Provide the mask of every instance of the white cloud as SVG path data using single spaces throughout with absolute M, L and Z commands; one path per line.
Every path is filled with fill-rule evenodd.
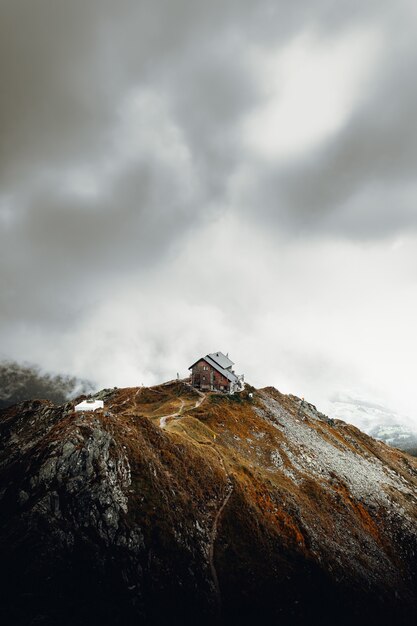
M 259 78 L 265 97 L 261 104 L 245 121 L 243 130 L 248 145 L 263 156 L 273 158 L 288 158 L 315 147 L 337 131 L 348 119 L 355 105 L 360 100 L 375 64 L 381 40 L 375 30 L 355 30 L 335 39 L 319 39 L 309 31 L 296 36 L 286 47 L 277 49 L 258 49 L 253 52 L 253 70 Z
M 0 223 L 3 228 L 6 228 L 13 223 L 14 217 L 13 204 L 11 198 L 6 196 L 0 195 Z
M 169 168 L 173 171 L 180 182 L 182 194 L 191 195 L 193 190 L 192 161 L 190 153 L 180 129 L 173 121 L 163 96 L 150 89 L 137 87 L 133 89 L 123 98 L 113 121 L 113 125 L 108 128 L 106 149 L 91 162 L 64 169 L 56 173 L 61 179 L 65 191 L 78 197 L 95 200 L 109 192 L 112 183 L 128 168 L 138 162 L 158 162 L 159 166 Z

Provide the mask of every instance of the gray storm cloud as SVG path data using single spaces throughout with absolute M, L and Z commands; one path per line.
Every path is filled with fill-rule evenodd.
M 183 232 L 209 215 L 224 195 L 228 173 L 238 158 L 233 123 L 250 97 L 251 87 L 228 39 L 229 23 L 222 25 L 222 11 L 200 9 L 189 16 L 187 3 L 119 3 L 85 2 L 37 2 L 3 3 L 0 31 L 2 91 L 0 118 L 2 141 L 0 151 L 2 191 L 0 204 L 4 222 L 2 246 L 7 260 L 1 271 L 3 292 L 8 294 L 2 313 L 27 316 L 24 293 L 36 275 L 33 312 L 48 319 L 66 289 L 81 291 L 101 277 L 159 262 Z M 216 33 L 216 46 L 212 45 L 212 27 Z
M 416 199 L 414 169 L 417 153 L 415 65 L 417 50 L 413 2 L 306 2 L 160 0 L 149 2 L 93 0 L 0 0 L 0 242 L 3 261 L 0 268 L 0 357 L 32 360 L 51 370 L 66 371 L 105 384 L 156 382 L 185 368 L 196 352 L 236 348 L 255 384 L 271 383 L 302 394 L 311 393 L 324 403 L 331 393 L 369 394 L 372 401 L 402 402 L 403 411 L 413 411 L 404 399 L 413 385 L 408 376 L 413 336 Z M 353 96 L 340 103 L 343 113 L 327 131 L 327 108 L 347 89 L 349 71 L 354 79 L 363 64 L 370 67 Z M 371 45 L 358 51 L 354 42 L 368 39 L 379 41 L 371 64 Z M 270 122 L 272 101 L 284 112 L 275 129 Z M 287 79 L 279 63 L 290 54 L 290 75 Z M 329 61 L 341 41 L 340 66 Z M 257 119 L 251 142 L 245 133 L 253 119 Z M 268 139 L 271 153 L 256 149 Z M 296 42 L 308 41 L 302 57 Z M 292 135 L 301 144 L 292 153 Z M 303 132 L 315 142 L 302 144 Z M 384 396 L 390 380 L 396 389 Z

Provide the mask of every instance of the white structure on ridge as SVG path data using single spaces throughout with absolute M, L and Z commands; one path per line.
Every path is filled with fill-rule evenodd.
M 75 406 L 75 411 L 94 411 L 97 409 L 103 409 L 104 407 L 104 401 L 102 400 L 87 399 Z

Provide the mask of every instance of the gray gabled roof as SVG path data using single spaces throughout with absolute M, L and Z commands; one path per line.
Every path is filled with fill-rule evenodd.
M 211 358 L 211 355 L 207 355 L 204 359 L 209 364 L 220 373 L 227 378 L 230 382 L 234 382 L 238 380 L 237 376 L 235 374 L 228 370 L 222 367 Z
M 234 363 L 225 355 L 221 352 L 220 351 L 206 355 L 208 356 L 219 365 L 223 368 L 226 369 L 234 365 Z
M 235 382 L 239 379 L 234 373 L 222 366 L 211 357 L 213 356 L 209 354 L 204 357 L 200 357 L 197 361 L 190 366 L 189 369 L 192 369 L 193 366 L 201 360 L 204 360 L 215 369 L 224 376 L 231 382 Z M 226 356 L 219 352 L 220 353 L 213 353 L 216 357 L 216 358 L 220 359 L 220 357 L 217 357 L 217 354 L 221 355 L 227 360 L 223 362 L 229 363 L 232 365 L 234 364 Z

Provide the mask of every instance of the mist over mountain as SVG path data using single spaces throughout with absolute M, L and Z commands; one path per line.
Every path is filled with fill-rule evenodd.
M 73 397 L 82 393 L 90 393 L 93 389 L 93 384 L 86 380 L 81 380 L 76 377 L 68 375 L 43 373 L 38 365 L 22 364 L 15 361 L 2 361 L 0 365 L 0 409 L 7 407 L 26 400 L 39 399 L 48 400 L 57 404 L 61 404 Z
M 413 420 L 408 417 L 374 402 L 367 401 L 363 399 L 346 395 L 335 395 L 331 402 L 331 414 L 357 426 L 373 437 L 416 456 L 417 454 L 417 429 Z
M 368 433 L 373 437 L 382 441 L 390 445 L 406 452 L 414 456 L 417 456 L 417 432 L 408 428 L 401 424 L 392 423 L 392 424 L 376 426 Z

